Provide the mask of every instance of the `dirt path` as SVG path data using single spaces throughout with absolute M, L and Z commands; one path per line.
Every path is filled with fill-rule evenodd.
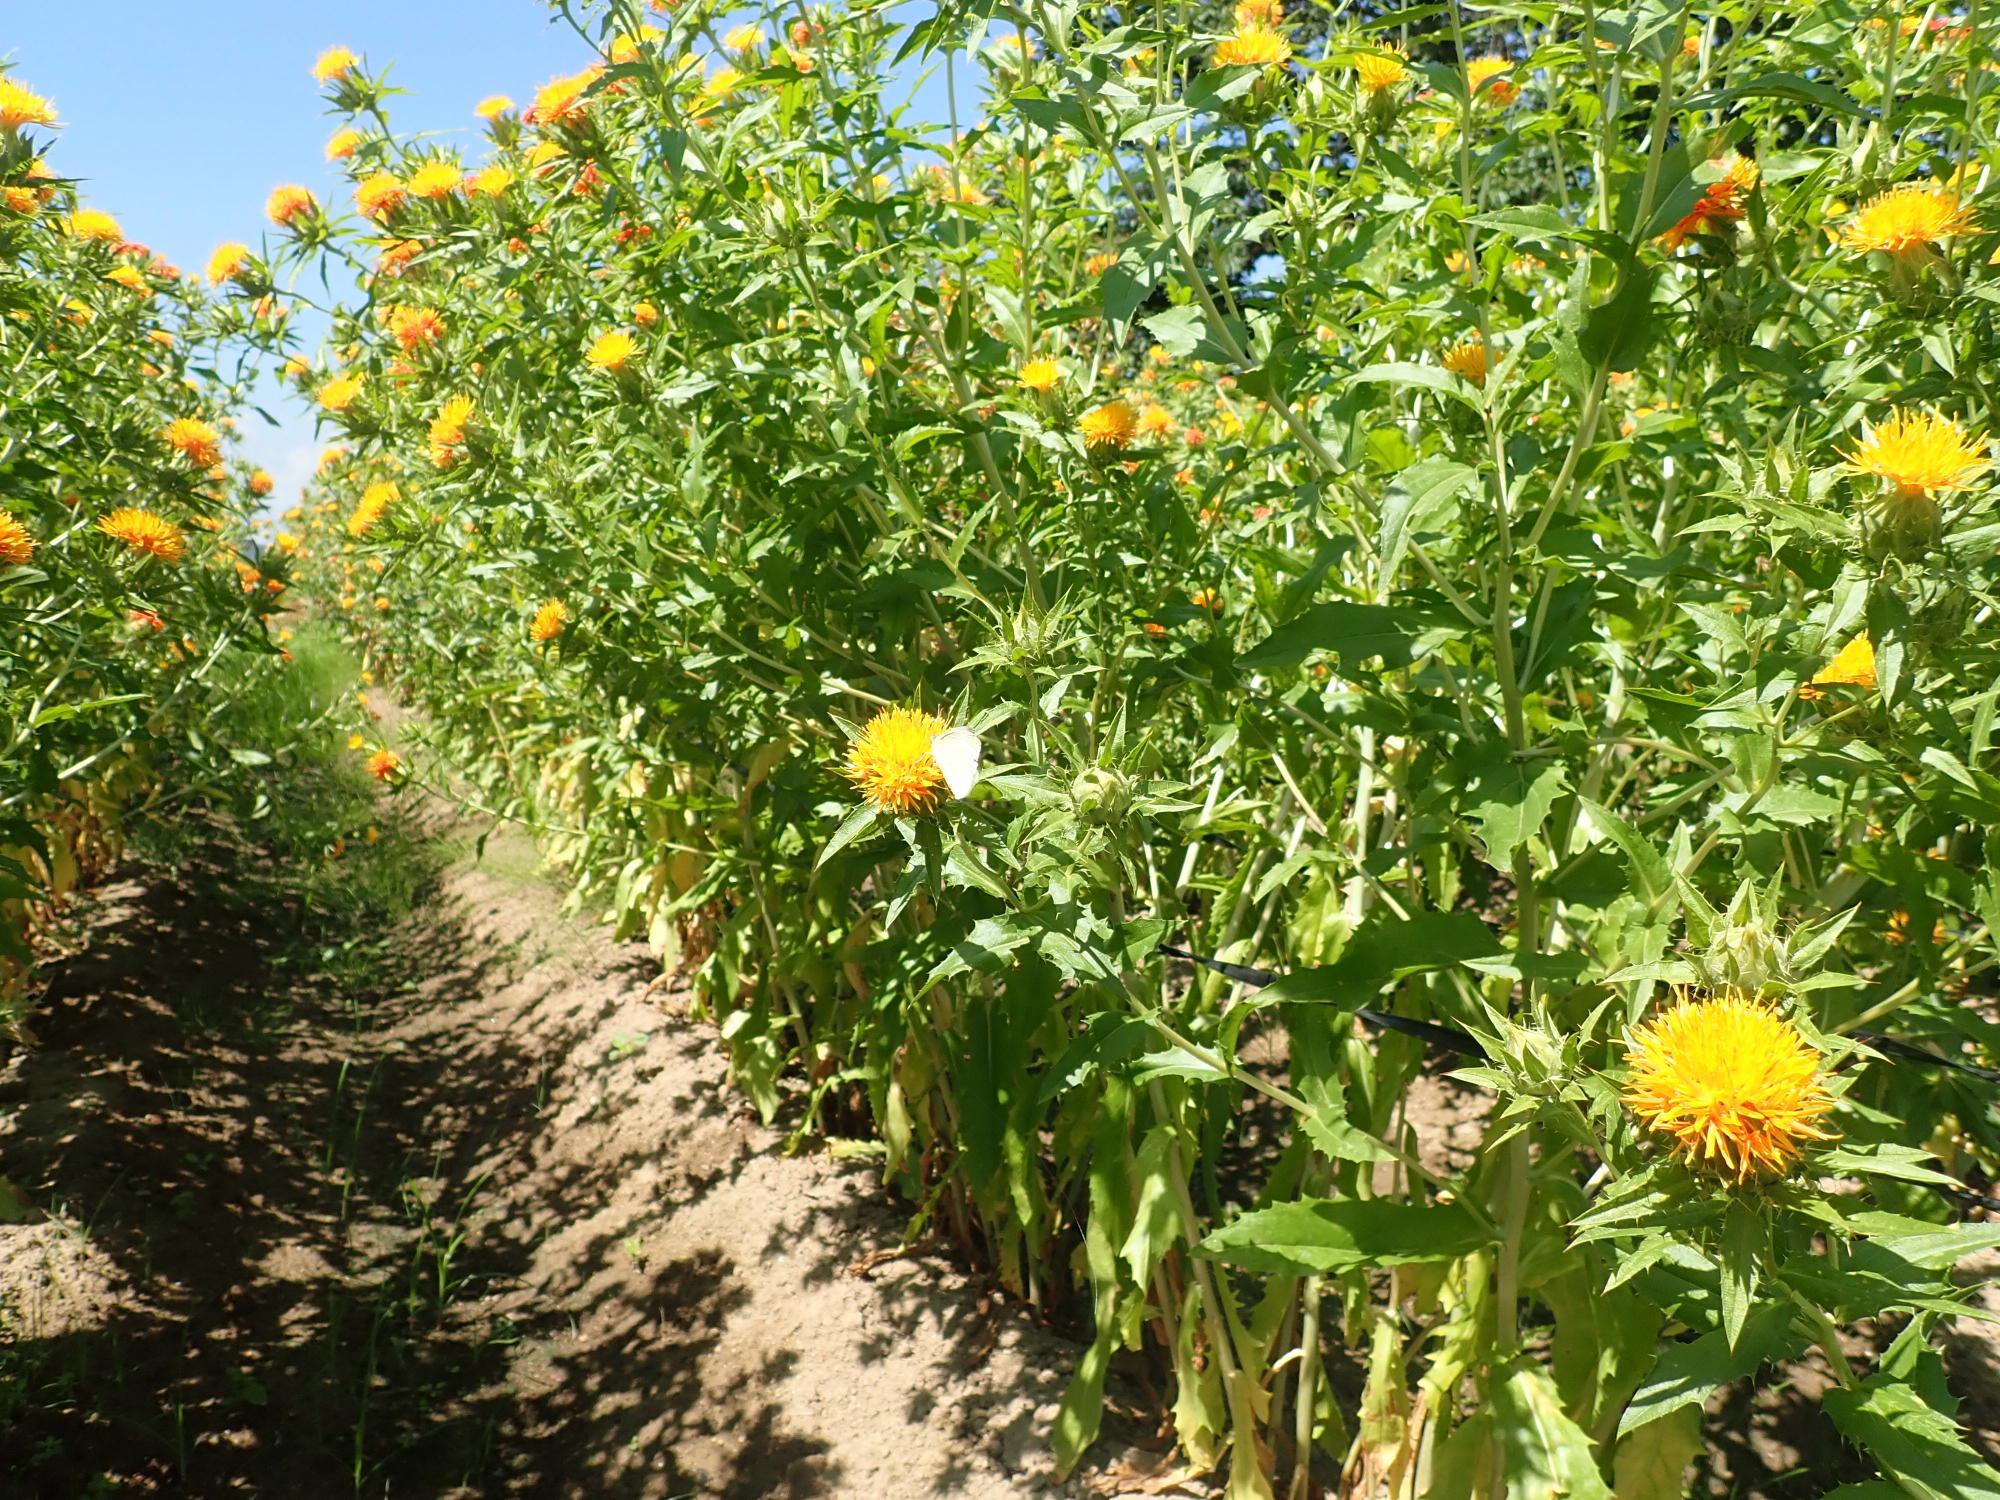
M 1041 1438 L 1076 1351 L 933 1259 L 887 1259 L 863 1279 L 848 1268 L 897 1244 L 901 1222 L 865 1168 L 783 1153 L 725 1083 L 712 1036 L 655 989 L 644 954 L 558 916 L 526 842 L 501 835 L 480 861 L 449 859 L 436 893 L 395 931 L 299 938 L 296 916 L 249 892 L 238 857 L 208 849 L 177 872 L 128 879 L 103 895 L 83 955 L 57 965 L 32 1046 L 0 1073 L 0 1176 L 29 1211 L 0 1232 L 0 1466 L 10 1495 L 864 1497 L 869 1500 L 1119 1493 L 1105 1472 L 1057 1487 Z M 376 975 L 366 991 L 337 976 Z

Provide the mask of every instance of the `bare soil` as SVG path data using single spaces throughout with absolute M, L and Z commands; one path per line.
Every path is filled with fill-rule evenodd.
M 241 890 L 243 851 L 211 848 L 175 871 L 132 872 L 99 897 L 81 954 L 55 965 L 34 1040 L 0 1071 L 0 1222 L 0 1470 L 7 1495 L 853 1497 L 881 1500 L 1123 1494 L 1159 1457 L 1112 1438 L 1094 1470 L 1058 1485 L 1043 1438 L 1078 1349 L 938 1258 L 898 1254 L 904 1223 L 866 1167 L 784 1150 L 728 1085 L 710 1027 L 688 1020 L 644 953 L 561 915 L 525 840 L 500 834 L 479 862 L 456 860 L 416 916 L 388 934 L 332 935 Z M 399 980 L 361 991 L 334 978 L 356 954 Z

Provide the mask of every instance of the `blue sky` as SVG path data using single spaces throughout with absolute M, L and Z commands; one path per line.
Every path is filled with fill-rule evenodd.
M 302 182 L 328 201 L 347 197 L 344 181 L 322 155 L 334 127 L 309 71 L 323 48 L 341 43 L 363 54 L 372 70 L 390 63 L 392 83 L 408 92 L 390 105 L 397 128 L 477 140 L 476 101 L 498 91 L 525 102 L 539 83 L 591 60 L 584 42 L 541 0 L 344 0 L 339 6 L 311 6 L 292 0 L 115 0 L 95 5 L 6 0 L 0 47 L 21 82 L 54 99 L 63 125 L 49 159 L 57 172 L 79 179 L 86 200 L 117 215 L 126 232 L 184 268 L 199 269 L 217 244 L 234 239 L 257 243 L 267 192 L 281 182 Z M 274 500 L 287 505 L 311 471 L 321 444 L 308 413 L 272 390 L 264 404 L 282 423 L 274 430 L 246 413 L 243 448 L 279 480 Z M 919 97 L 920 114 L 942 119 L 942 84 L 936 79 Z M 974 96 L 962 78 L 961 109 Z

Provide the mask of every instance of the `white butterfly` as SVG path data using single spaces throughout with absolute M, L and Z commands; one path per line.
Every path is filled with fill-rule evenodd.
M 931 739 L 931 752 L 955 798 L 962 799 L 968 796 L 980 778 L 982 745 L 979 735 L 967 726 L 952 727 Z

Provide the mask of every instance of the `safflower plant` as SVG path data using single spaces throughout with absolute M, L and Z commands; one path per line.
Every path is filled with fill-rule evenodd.
M 359 211 L 266 246 L 279 283 L 341 256 L 365 277 L 317 354 L 269 323 L 243 335 L 312 372 L 333 446 L 305 511 L 302 578 L 424 716 L 420 748 L 393 770 L 529 824 L 586 901 L 687 973 L 747 1096 L 878 1162 L 922 1235 L 945 1240 L 1087 1340 L 1049 1439 L 1067 1468 L 1095 1441 L 1115 1359 L 1152 1367 L 1182 1456 L 1238 1496 L 1679 1496 L 1710 1393 L 1777 1361 L 1822 1361 L 1829 1422 L 1884 1482 L 1916 1496 L 2000 1493 L 1945 1401 L 1939 1330 L 1971 1310 L 1953 1268 L 2000 1237 L 1980 1215 L 1995 1165 L 1994 587 L 1992 104 L 1983 15 L 1885 43 L 1893 9 L 1536 5 L 1303 19 L 1266 0 L 1223 14 L 974 0 L 905 27 L 866 7 L 758 17 L 616 1 L 557 5 L 577 51 L 518 114 L 496 95 L 456 190 L 388 122 L 379 74 L 343 48 L 324 82 Z M 979 60 L 985 83 L 931 130 L 895 113 L 897 61 L 955 50 Z M 1454 1090 L 1482 1137 L 1456 1152 L 1423 1099 Z M 430 309 L 415 350 L 384 308 Z M 1364 1372 L 1358 1402 L 1335 1395 L 1333 1359 Z
M 231 338 L 242 320 L 141 242 L 62 174 L 61 111 L 16 73 L 0 73 L 0 406 L 0 1044 L 16 1041 L 32 997 L 31 968 L 58 906 L 116 862 L 132 820 L 204 798 L 247 806 L 272 749 L 231 707 L 284 666 L 273 618 L 290 568 L 257 537 L 252 522 L 268 478 L 233 456 L 233 428 L 249 372 Z

